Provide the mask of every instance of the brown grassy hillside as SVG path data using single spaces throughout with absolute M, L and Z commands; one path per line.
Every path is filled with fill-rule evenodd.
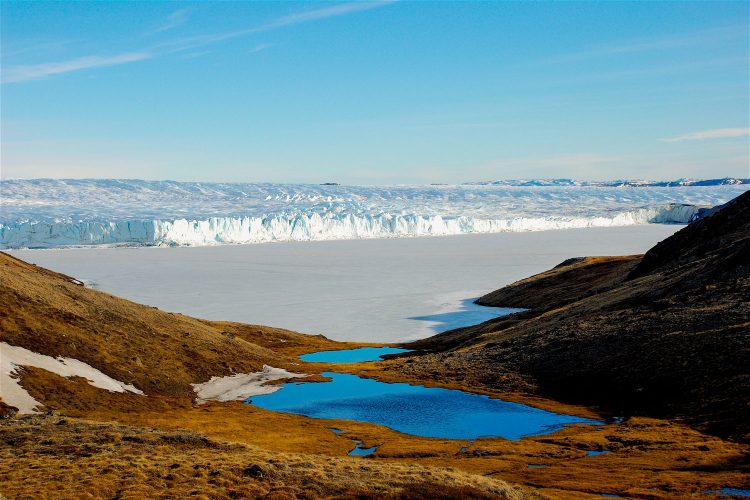
M 532 498 L 520 490 L 509 488 L 503 482 L 438 468 L 404 464 L 392 464 L 289 453 L 272 453 L 253 446 L 211 439 L 196 431 L 166 431 L 114 424 L 106 424 L 48 416 L 38 416 L 0 425 L 0 486 L 0 493 L 10 498 L 109 498 L 132 499 L 155 498 L 210 498 L 215 499 L 260 498 L 288 499 L 297 498 L 336 498 L 343 499 L 384 498 L 429 499 L 439 496 L 473 499 L 509 498 L 514 499 Z
M 77 280 L 27 263 L 0 252 L 0 340 L 46 355 L 69 357 L 80 360 L 125 383 L 131 383 L 149 395 L 173 396 L 192 400 L 194 395 L 191 383 L 206 382 L 210 377 L 258 371 L 264 363 L 293 371 L 296 354 L 313 350 L 347 346 L 318 336 L 310 336 L 276 328 L 225 322 L 210 322 L 141 305 L 98 291 L 87 289 Z

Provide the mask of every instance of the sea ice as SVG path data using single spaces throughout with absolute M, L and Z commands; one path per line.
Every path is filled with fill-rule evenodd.
M 472 311 L 487 309 L 488 314 L 479 318 L 465 308 L 465 301 L 552 267 L 571 257 L 593 255 L 621 255 L 642 253 L 683 226 L 654 224 L 616 228 L 599 228 L 558 231 L 396 239 L 164 248 L 96 248 L 11 251 L 14 256 L 74 277 L 97 283 L 97 289 L 165 310 L 211 319 L 270 325 L 308 333 L 323 334 L 332 339 L 386 343 L 426 337 L 447 326 L 463 326 L 489 318 L 498 311 L 471 305 Z

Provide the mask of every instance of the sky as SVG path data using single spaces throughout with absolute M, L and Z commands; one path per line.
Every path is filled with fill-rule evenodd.
M 585 180 L 750 177 L 749 2 L 331 2 L 4 2 L 0 3 L 1 52 L 0 97 L 1 178 L 130 178 L 233 182 L 336 182 L 354 184 L 430 183 L 529 178 L 572 178 Z

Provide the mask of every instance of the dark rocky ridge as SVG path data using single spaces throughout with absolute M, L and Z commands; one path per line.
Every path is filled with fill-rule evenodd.
M 481 385 L 509 390 L 534 391 L 566 401 L 597 406 L 614 414 L 637 414 L 668 418 L 682 418 L 692 425 L 716 434 L 747 440 L 750 436 L 750 191 L 716 213 L 689 226 L 654 247 L 641 258 L 577 260 L 484 296 L 480 303 L 532 307 L 531 311 L 449 332 L 411 344 L 413 348 L 434 351 L 398 368 L 413 374 L 427 371 Z
M 551 270 L 538 274 L 487 294 L 477 299 L 476 303 L 482 306 L 523 308 L 537 310 L 550 310 L 609 288 L 623 281 L 631 270 L 640 262 L 641 256 L 624 256 L 622 257 L 584 257 L 568 259 Z

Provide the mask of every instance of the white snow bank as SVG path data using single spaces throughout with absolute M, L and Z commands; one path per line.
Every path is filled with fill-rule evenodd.
M 26 366 L 41 368 L 66 378 L 77 376 L 85 378 L 91 386 L 114 392 L 127 392 L 143 395 L 143 392 L 132 385 L 121 382 L 110 377 L 87 364 L 73 358 L 53 357 L 37 353 L 24 348 L 0 342 L 0 397 L 6 404 L 18 408 L 20 413 L 34 413 L 36 407 L 40 405 L 19 383 L 18 374 L 18 368 Z
M 280 368 L 264 365 L 262 371 L 248 374 L 238 374 L 221 377 L 213 377 L 207 382 L 192 385 L 196 393 L 196 399 L 199 404 L 209 401 L 229 401 L 244 400 L 253 396 L 273 393 L 280 389 L 281 385 L 263 385 L 270 381 L 282 379 L 304 377 L 308 374 L 292 373 Z

